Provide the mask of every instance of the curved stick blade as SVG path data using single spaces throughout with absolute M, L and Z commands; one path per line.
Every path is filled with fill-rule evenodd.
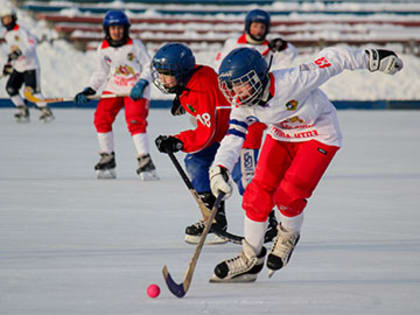
M 164 265 L 162 271 L 164 278 L 169 290 L 176 296 L 179 298 L 180 298 L 184 297 L 186 292 L 185 292 L 183 283 L 179 284 L 176 283 L 173 279 L 169 273 L 166 265 Z

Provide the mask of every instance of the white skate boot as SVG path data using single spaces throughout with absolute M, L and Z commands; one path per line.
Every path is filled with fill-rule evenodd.
M 257 255 L 251 245 L 244 239 L 242 242 L 242 251 L 238 256 L 231 259 L 226 260 L 218 264 L 215 268 L 214 273 L 209 282 L 252 282 L 257 279 L 257 275 L 262 269 L 264 265 L 264 259 L 267 251 L 266 251 L 265 247 L 262 247 L 261 252 Z
M 116 178 L 116 173 L 115 169 L 116 167 L 115 156 L 115 152 L 107 153 L 104 152 L 99 154 L 101 157 L 99 162 L 95 165 L 95 169 L 97 174 L 97 178 L 100 179 L 112 179 Z
M 300 237 L 299 233 L 295 231 L 289 231 L 284 228 L 280 223 L 277 227 L 278 232 L 272 249 L 269 254 L 267 260 L 267 266 L 269 269 L 269 278 L 274 274 L 274 272 L 286 266 L 290 259 L 294 249 L 298 242 Z
M 152 160 L 150 154 L 147 154 L 137 158 L 139 165 L 138 169 L 136 171 L 142 181 L 145 181 L 158 180 L 159 178 L 157 174 L 156 169 Z

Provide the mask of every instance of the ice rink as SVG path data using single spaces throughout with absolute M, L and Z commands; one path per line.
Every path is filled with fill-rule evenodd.
M 96 134 L 93 125 L 93 110 L 67 109 L 55 110 L 56 120 L 48 125 L 38 122 L 38 111 L 32 110 L 32 123 L 18 125 L 13 118 L 14 109 L 0 109 L 0 314 L 50 315 L 65 314 L 113 315 L 138 314 L 253 314 L 364 314 L 420 314 L 420 111 L 338 111 L 344 138 L 344 144 L 308 204 L 301 240 L 288 266 L 269 279 L 264 269 L 254 284 L 210 284 L 208 280 L 216 264 L 237 254 L 241 248 L 237 245 L 205 246 L 202 251 L 190 289 L 183 299 L 176 298 L 167 289 L 161 273 L 162 266 L 166 263 L 175 280 L 180 282 L 195 248 L 183 242 L 185 226 L 198 220 L 199 209 L 167 156 L 156 151 L 153 141 L 159 134 L 175 133 L 191 124 L 184 118 L 173 118 L 166 109 L 152 110 L 149 117 L 150 146 L 161 180 L 156 182 L 140 182 L 135 172 L 137 164 L 134 148 L 121 112 L 115 125 L 115 136 L 118 179 L 97 181 L 93 168 L 98 159 Z M 231 232 L 242 234 L 243 214 L 238 193 L 227 202 L 227 214 Z M 157 299 L 150 299 L 146 294 L 146 286 L 156 282 L 163 290 Z

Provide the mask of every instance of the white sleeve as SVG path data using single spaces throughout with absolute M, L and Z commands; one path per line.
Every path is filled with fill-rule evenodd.
M 233 37 L 226 40 L 222 49 L 217 55 L 215 60 L 214 67 L 215 70 L 218 74 L 219 67 L 223 60 L 231 51 L 239 46 L 236 45 L 237 40 L 236 36 L 234 39 Z
M 92 75 L 89 82 L 88 86 L 97 91 L 102 87 L 107 80 L 110 72 L 110 65 L 106 63 L 105 59 L 102 55 L 101 51 L 99 46 L 97 53 L 97 66 L 95 71 Z
M 241 109 L 236 109 L 236 108 L 232 110 L 229 123 L 229 128 L 226 135 L 223 139 L 214 159 L 213 165 L 221 165 L 228 169 L 229 172 L 231 173 L 233 169 L 239 158 L 240 152 L 246 136 L 248 129 L 249 122 L 247 121 L 245 116 L 241 114 Z
M 282 51 L 274 53 L 273 55 L 272 70 L 282 69 L 287 68 L 289 68 L 292 64 L 297 55 L 297 51 L 296 47 L 289 42 L 288 41 L 288 45 L 286 49 Z
M 357 49 L 332 47 L 324 49 L 319 53 L 314 62 L 307 64 L 303 64 L 295 68 L 289 69 L 282 88 L 284 88 L 292 95 L 306 94 L 311 91 L 317 88 L 334 76 L 339 74 L 346 70 L 367 69 L 368 63 L 368 56 L 363 50 Z
M 135 40 L 136 45 L 138 52 L 139 61 L 142 67 L 142 71 L 140 77 L 142 79 L 144 79 L 151 83 L 151 77 L 152 79 L 151 72 L 151 58 L 147 51 L 147 50 L 143 43 L 139 40 Z

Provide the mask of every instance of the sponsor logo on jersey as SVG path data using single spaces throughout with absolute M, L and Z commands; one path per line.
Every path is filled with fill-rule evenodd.
M 297 109 L 298 103 L 296 100 L 292 100 L 288 101 L 285 105 L 285 106 L 288 111 L 293 111 Z
M 134 59 L 134 55 L 131 51 L 130 53 L 128 53 L 127 57 L 129 61 L 135 60 Z
M 133 68 L 127 65 L 121 65 L 116 69 L 115 74 L 120 75 L 127 76 L 131 75 L 135 75 L 135 72 Z
M 109 64 L 111 64 L 112 61 L 110 57 L 106 55 L 104 57 L 105 62 Z

